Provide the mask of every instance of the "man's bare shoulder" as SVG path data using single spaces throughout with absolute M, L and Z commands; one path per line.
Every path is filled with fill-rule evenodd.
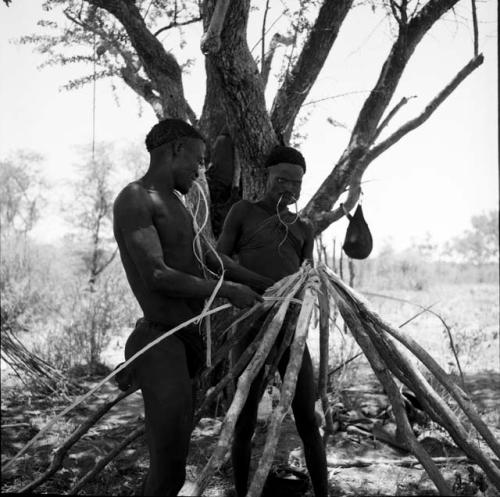
M 151 200 L 147 191 L 139 182 L 132 182 L 123 188 L 116 198 L 114 204 L 113 210 L 115 219 L 119 219 L 128 216 L 132 213 L 138 213 L 145 214 L 150 212 Z
M 233 217 L 242 217 L 248 214 L 253 205 L 250 201 L 242 199 L 231 206 L 230 212 Z

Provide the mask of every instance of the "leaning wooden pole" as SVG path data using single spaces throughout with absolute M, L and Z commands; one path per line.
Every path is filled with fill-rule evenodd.
M 269 326 L 267 332 L 264 336 L 254 356 L 245 370 L 239 378 L 235 395 L 224 420 L 218 442 L 209 460 L 202 471 L 196 482 L 189 487 L 189 495 L 194 496 L 199 496 L 204 490 L 213 474 L 222 464 L 226 453 L 232 441 L 237 420 L 240 413 L 243 408 L 247 398 L 253 381 L 262 367 L 280 331 L 288 309 L 291 300 L 302 284 L 304 277 L 303 273 L 301 273 L 293 289 L 285 300 L 280 304 L 279 309 Z
M 374 312 L 368 308 L 361 297 L 357 297 L 353 291 L 347 287 L 339 280 L 337 280 L 339 285 L 343 287 L 344 291 L 348 292 L 351 298 L 355 299 L 359 312 L 372 322 L 376 328 L 381 330 L 387 333 L 396 339 L 401 343 L 426 366 L 436 379 L 445 387 L 455 400 L 475 428 L 498 457 L 500 457 L 500 445 L 486 425 L 481 419 L 469 397 L 439 365 L 426 350 L 410 337 L 402 333 L 390 325 Z M 427 383 L 422 374 L 409 364 L 407 366 L 413 370 L 413 374 L 417 374 L 420 380 L 419 384 Z M 393 347 L 393 349 L 398 354 L 397 348 Z M 434 396 L 438 395 L 434 391 Z M 491 465 L 491 469 L 496 468 Z
M 402 337 L 401 333 L 385 323 L 373 312 L 369 310 L 362 297 L 348 287 L 334 274 L 327 267 L 323 271 L 327 274 L 330 281 L 330 287 L 339 302 L 344 302 L 343 313 L 352 312 L 361 319 L 365 326 L 366 333 L 370 336 L 374 347 L 383 357 L 385 363 L 397 376 L 401 375 L 400 379 L 415 392 L 419 400 L 448 432 L 458 446 L 474 461 L 484 470 L 486 475 L 496 487 L 500 489 L 500 471 L 496 466 L 480 449 L 471 439 L 460 421 L 450 408 L 429 384 L 422 374 L 388 339 L 383 333 L 391 329 L 392 334 Z M 449 385 L 452 381 L 429 355 L 425 359 L 435 367 L 431 372 L 435 377 L 444 381 Z M 420 359 L 424 354 L 417 355 L 416 348 L 407 348 Z M 475 411 L 470 402 L 467 406 L 469 411 Z M 488 436 L 489 431 L 482 421 L 483 426 Z M 494 437 L 490 434 L 490 440 Z M 459 389 L 458 385 L 454 386 Z
M 395 416 L 399 434 L 403 437 L 403 442 L 415 457 L 419 460 L 431 479 L 435 484 L 441 495 L 452 495 L 451 488 L 447 485 L 438 468 L 433 462 L 431 457 L 417 441 L 414 435 L 406 415 L 400 393 L 384 363 L 381 359 L 365 330 L 352 308 L 341 293 L 337 293 L 337 304 L 343 318 L 360 347 L 370 363 L 375 374 L 385 389 L 389 397 Z
M 279 404 L 273 412 L 263 453 L 259 462 L 258 467 L 254 475 L 246 497 L 259 497 L 262 493 L 264 484 L 272 464 L 274 455 L 279 437 L 279 432 L 281 424 L 289 409 L 294 396 L 298 375 L 302 362 L 307 336 L 310 318 L 313 310 L 319 285 L 319 278 L 316 276 L 311 276 L 307 284 L 301 310 L 299 315 L 294 339 L 291 346 L 289 359 L 280 394 L 280 400 Z
M 320 355 L 319 368 L 318 392 L 321 402 L 325 418 L 325 431 L 323 441 L 325 447 L 328 441 L 328 437 L 334 433 L 332 412 L 328 398 L 327 391 L 329 375 L 329 340 L 330 328 L 329 324 L 330 314 L 330 303 L 326 284 L 322 282 L 320 290 L 318 294 L 319 310 L 319 333 L 320 337 L 319 350 Z

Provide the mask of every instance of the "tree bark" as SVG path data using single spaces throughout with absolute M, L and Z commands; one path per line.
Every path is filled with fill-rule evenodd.
M 321 6 L 316 20 L 295 65 L 286 77 L 274 100 L 271 111 L 271 120 L 274 130 L 283 137 L 285 142 L 288 143 L 293 129 L 294 122 L 301 107 L 307 97 L 327 58 L 336 39 L 341 26 L 354 0 L 325 0 Z
M 211 80 L 218 83 L 218 90 L 226 115 L 230 134 L 234 141 L 241 165 L 243 197 L 254 201 L 261 196 L 264 190 L 264 173 L 262 165 L 264 157 L 278 141 L 274 132 L 265 106 L 264 87 L 256 64 L 249 50 L 246 39 L 246 29 L 248 18 L 249 0 L 236 0 L 229 5 L 221 35 L 221 48 L 215 53 L 209 53 L 207 57 L 207 69 L 216 73 L 210 76 Z

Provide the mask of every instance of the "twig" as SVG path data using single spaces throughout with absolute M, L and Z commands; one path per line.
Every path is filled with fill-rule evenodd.
M 263 74 L 264 70 L 265 48 L 265 44 L 266 24 L 267 16 L 269 8 L 269 0 L 266 0 L 265 8 L 264 13 L 261 34 L 261 74 Z
M 450 327 L 441 315 L 431 309 L 435 304 L 430 305 L 432 306 L 425 307 L 412 301 L 408 300 L 381 294 L 369 292 L 362 292 L 366 295 L 379 297 L 397 301 L 407 303 L 421 308 L 422 311 L 408 320 L 399 326 L 400 328 L 404 326 L 424 312 L 427 312 L 437 317 L 441 322 L 445 328 L 450 342 L 450 348 L 454 356 L 459 372 L 461 380 L 462 388 L 466 389 L 465 388 L 465 381 L 463 373 L 461 366 L 455 346 Z
M 328 372 L 328 376 L 330 377 L 331 376 L 337 372 L 342 369 L 348 364 L 353 361 L 357 358 L 363 355 L 363 354 L 361 351 L 354 356 L 347 360 L 342 363 L 342 364 Z
M 476 4 L 475 0 L 471 0 L 472 12 L 473 25 L 474 41 L 474 57 L 477 57 L 479 53 L 478 50 L 478 24 L 477 15 Z
M 154 33 L 153 32 L 153 36 L 157 37 L 158 35 L 167 30 L 171 29 L 175 27 L 179 27 L 187 25 L 198 22 L 202 20 L 202 17 L 195 17 L 197 18 L 193 18 L 186 21 L 178 22 L 174 21 L 163 27 L 159 29 Z
M 409 97 L 403 97 L 397 105 L 388 113 L 386 117 L 378 127 L 373 137 L 373 142 L 380 135 L 381 131 L 385 128 L 395 115 L 403 106 L 407 104 L 410 99 L 415 98 L 415 96 L 411 96 Z

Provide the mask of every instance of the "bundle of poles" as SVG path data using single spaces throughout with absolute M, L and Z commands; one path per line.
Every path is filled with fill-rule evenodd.
M 388 396 L 395 417 L 398 439 L 423 467 L 441 495 L 453 495 L 450 483 L 446 481 L 438 468 L 438 464 L 417 440 L 407 416 L 401 391 L 396 380 L 411 389 L 432 420 L 443 427 L 469 460 L 481 467 L 493 486 L 500 490 L 500 469 L 479 445 L 479 439 L 500 459 L 500 445 L 478 414 L 468 396 L 425 350 L 411 338 L 386 322 L 370 309 L 364 298 L 343 282 L 330 268 L 321 263 L 314 268 L 306 264 L 296 273 L 281 280 L 265 293 L 265 301 L 240 314 L 223 332 L 228 337 L 214 355 L 211 366 L 203 374 L 208 375 L 227 355 L 239 338 L 255 325 L 256 319 L 263 319 L 263 323 L 252 342 L 238 360 L 216 386 L 208 390 L 195 416 L 195 425 L 206 408 L 229 383 L 237 379 L 237 387 L 231 404 L 225 416 L 218 440 L 208 461 L 197 479 L 186 491 L 193 496 L 201 495 L 215 472 L 225 463 L 234 434 L 235 425 L 248 396 L 252 382 L 264 366 L 268 382 L 274 378 L 278 364 L 286 349 L 290 348 L 289 361 L 282 381 L 279 404 L 271 412 L 265 445 L 248 490 L 247 497 L 260 497 L 273 462 L 282 423 L 291 406 L 308 334 L 311 316 L 315 307 L 319 306 L 320 344 L 319 393 L 324 412 L 327 432 L 332 423 L 331 412 L 327 395 L 329 337 L 331 330 L 330 307 L 334 303 Z M 87 421 L 77 428 L 56 452 L 50 466 L 41 476 L 19 491 L 24 492 L 33 491 L 57 471 L 67 451 L 110 409 L 134 390 L 119 395 L 96 411 Z M 144 427 L 140 426 L 124 439 L 116 448 L 98 462 L 92 470 L 79 480 L 69 493 L 75 494 L 131 442 L 144 433 Z M 442 386 L 456 404 L 452 407 L 436 391 L 414 363 L 415 357 Z M 125 363 L 56 417 L 62 417 L 93 393 L 126 365 Z M 3 471 L 13 464 L 56 420 L 53 420 L 4 466 Z M 163 334 L 154 343 L 160 341 L 192 321 Z M 133 360 L 154 345 L 150 344 L 128 361 Z M 212 314 L 228 308 L 227 304 L 210 311 Z M 467 427 L 462 420 L 467 419 Z

